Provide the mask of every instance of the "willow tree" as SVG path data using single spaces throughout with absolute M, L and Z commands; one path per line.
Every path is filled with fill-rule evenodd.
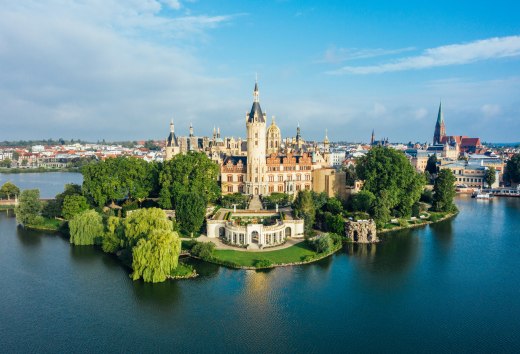
M 181 242 L 177 233 L 171 230 L 159 229 L 155 229 L 145 238 L 140 238 L 132 252 L 133 259 L 132 264 L 133 272 L 131 276 L 133 280 L 137 280 L 141 278 L 146 282 L 161 282 L 165 280 L 178 265 L 178 259 L 181 248 Z
M 124 246 L 124 233 L 122 219 L 114 216 L 110 216 L 106 221 L 105 226 L 105 231 L 103 235 L 102 246 L 103 251 L 107 253 L 115 253 Z
M 124 243 L 126 247 L 130 248 L 136 245 L 140 239 L 148 237 L 154 230 L 162 230 L 173 231 L 172 221 L 168 220 L 166 213 L 162 210 L 157 208 L 148 208 L 146 209 L 140 209 L 133 211 L 128 215 L 124 221 L 124 233 L 125 239 Z
M 96 243 L 97 239 L 102 237 L 104 229 L 101 215 L 94 210 L 88 210 L 74 216 L 69 222 L 70 236 L 70 243 L 77 245 L 92 245 Z

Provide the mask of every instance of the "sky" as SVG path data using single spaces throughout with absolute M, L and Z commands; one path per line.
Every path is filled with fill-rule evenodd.
M 368 142 L 373 128 L 377 139 L 386 138 L 393 142 L 428 142 L 432 140 L 439 102 L 443 105 L 447 134 L 479 137 L 485 142 L 520 142 L 520 1 L 411 1 L 199 0 L 0 0 L 0 140 L 69 138 L 98 141 L 166 139 L 173 118 L 177 135 L 186 135 L 191 122 L 196 135 L 211 135 L 214 127 L 220 127 L 222 136 L 245 137 L 245 115 L 251 108 L 254 83 L 258 77 L 261 104 L 270 124 L 273 115 L 284 137 L 294 136 L 299 123 L 304 140 L 322 140 L 326 130 L 331 141 Z

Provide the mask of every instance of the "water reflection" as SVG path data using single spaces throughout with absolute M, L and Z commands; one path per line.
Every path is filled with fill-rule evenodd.
M 168 281 L 160 283 L 147 283 L 141 280 L 133 281 L 129 278 L 128 285 L 132 290 L 139 305 L 145 304 L 149 304 L 162 312 L 166 313 L 172 310 L 178 302 L 181 296 L 180 287 L 178 281 Z
M 98 262 L 100 254 L 98 250 L 97 250 L 92 246 L 79 246 L 71 244 L 70 247 L 70 252 L 71 258 L 75 261 L 83 263 L 89 263 Z
M 453 241 L 453 220 L 451 219 L 442 222 L 430 225 L 430 230 L 433 237 L 434 245 L 443 255 L 447 255 L 452 247 Z
M 18 238 L 23 245 L 29 247 L 35 248 L 40 246 L 41 244 L 41 236 L 39 233 L 29 230 L 22 228 L 24 227 L 18 226 L 16 232 Z

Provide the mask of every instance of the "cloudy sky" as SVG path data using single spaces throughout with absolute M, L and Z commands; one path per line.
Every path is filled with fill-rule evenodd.
M 245 136 L 245 112 L 250 109 L 255 78 L 258 73 L 261 105 L 270 117 L 275 116 L 284 136 L 293 136 L 298 122 L 306 139 L 322 139 L 326 127 L 332 140 L 367 141 L 373 128 L 377 138 L 387 137 L 392 141 L 431 141 L 439 103 L 442 99 L 448 134 L 478 136 L 487 141 L 505 142 L 520 141 L 520 4 L 516 1 L 329 1 L 281 0 L 277 1 L 209 0 L 19 0 L 0 0 L 0 140 L 51 138 L 78 138 L 92 140 L 160 139 L 167 137 L 169 120 L 174 118 L 177 135 L 186 134 L 191 121 L 197 134 L 210 135 L 214 126 L 220 126 L 223 136 Z

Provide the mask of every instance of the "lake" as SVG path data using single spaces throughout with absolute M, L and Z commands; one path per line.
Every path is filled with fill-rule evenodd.
M 196 279 L 171 281 L 160 284 L 147 284 L 130 280 L 128 270 L 113 257 L 91 247 L 73 247 L 63 236 L 19 229 L 11 213 L 0 212 L 0 346 L 3 352 L 131 352 L 296 353 L 361 352 L 520 352 L 520 199 L 498 199 L 484 202 L 460 196 L 456 201 L 461 213 L 456 218 L 430 226 L 385 235 L 382 243 L 375 245 L 352 245 L 333 256 L 314 264 L 263 271 L 235 270 L 204 263 L 191 261 L 201 275 Z M 56 178 L 43 173 L 41 179 Z M 70 182 L 68 173 L 63 183 Z

